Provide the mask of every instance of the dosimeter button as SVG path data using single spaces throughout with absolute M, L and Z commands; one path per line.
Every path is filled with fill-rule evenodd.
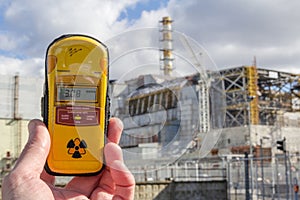
M 78 107 L 64 106 L 60 106 L 62 107 L 57 107 L 56 113 L 57 112 L 56 117 L 57 115 L 56 123 L 59 124 L 73 126 L 77 125 L 81 126 L 86 125 L 98 125 L 99 121 L 100 109 L 95 107 L 77 106 Z

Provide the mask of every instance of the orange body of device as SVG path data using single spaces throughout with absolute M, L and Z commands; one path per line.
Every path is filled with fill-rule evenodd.
M 100 172 L 104 165 L 104 149 L 109 113 L 108 80 L 108 50 L 101 42 L 91 37 L 83 35 L 64 35 L 52 41 L 47 50 L 46 59 L 44 96 L 42 99 L 42 115 L 49 132 L 51 140 L 51 148 L 46 163 L 45 168 L 48 173 L 54 175 L 94 175 Z

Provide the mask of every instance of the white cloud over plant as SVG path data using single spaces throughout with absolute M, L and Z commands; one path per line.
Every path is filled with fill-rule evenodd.
M 170 0 L 156 9 L 140 11 L 140 17 L 133 20 L 127 12 L 128 8 L 134 11 L 138 3 L 145 5 L 152 3 L 148 0 L 89 0 L 85 1 L 73 0 L 56 1 L 50 0 L 0 0 L 0 70 L 4 73 L 13 73 L 18 71 L 22 74 L 29 75 L 36 75 L 43 71 L 44 64 L 43 60 L 48 44 L 55 38 L 66 33 L 81 33 L 90 35 L 104 41 L 122 32 L 139 27 L 153 27 L 158 26 L 158 22 L 163 16 L 170 15 L 174 21 L 174 29 L 184 33 L 199 42 L 208 52 L 220 68 L 252 64 L 253 55 L 257 57 L 258 66 L 300 73 L 300 63 L 300 28 L 298 24 L 300 20 L 300 13 L 298 9 L 300 5 L 300 0 L 290 0 L 287 4 L 286 0 L 230 0 L 226 1 L 218 0 L 214 1 L 184 0 Z M 128 43 L 138 39 L 129 36 Z

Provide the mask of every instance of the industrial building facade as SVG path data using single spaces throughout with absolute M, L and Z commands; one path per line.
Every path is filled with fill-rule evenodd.
M 260 147 L 260 142 L 261 138 L 269 138 L 265 146 L 273 151 L 273 156 L 276 151 L 276 141 L 282 140 L 285 136 L 290 143 L 287 148 L 294 153 L 299 153 L 300 150 L 297 144 L 299 141 L 299 133 L 297 133 L 297 129 L 300 125 L 299 102 L 299 75 L 272 70 L 257 68 L 254 66 L 244 66 L 235 68 L 223 70 L 220 71 L 222 81 L 224 85 L 226 100 L 224 129 L 220 139 L 218 149 L 232 150 L 226 153 L 242 153 L 246 151 L 253 154 L 253 149 Z M 242 128 L 244 130 L 238 130 Z
M 27 125 L 30 119 L 37 118 L 41 119 L 40 110 L 40 98 L 42 94 L 43 84 L 43 79 L 39 78 L 27 77 L 21 77 L 17 75 L 13 76 L 7 76 L 1 75 L 0 78 L 0 124 L 0 136 L 1 140 L 0 151 L 1 160 L 0 164 L 0 168 L 2 171 L 9 170 L 9 169 L 14 161 L 19 155 L 27 140 L 28 134 Z
M 248 66 L 233 68 L 220 71 L 221 77 L 224 83 L 224 88 L 226 95 L 226 120 L 225 127 L 234 127 L 248 124 L 257 125 L 259 124 L 264 125 L 274 125 L 276 121 L 276 117 L 279 112 L 294 112 L 299 111 L 299 96 L 298 92 L 299 82 L 299 76 L 289 73 L 263 69 L 258 69 L 254 66 L 247 67 Z
M 164 17 L 160 23 L 160 49 L 154 49 L 160 53 L 160 62 L 156 65 L 164 74 L 145 74 L 123 81 L 125 82 L 112 81 L 110 85 L 111 107 L 111 114 L 122 119 L 124 123 L 124 129 L 120 145 L 132 153 L 129 157 L 136 159 L 135 155 L 148 154 L 144 158 L 157 158 L 163 156 L 170 157 L 183 154 L 188 151 L 200 151 L 201 158 L 207 155 L 219 155 L 238 154 L 246 152 L 252 154 L 259 145 L 259 141 L 263 138 L 269 138 L 267 146 L 273 154 L 276 150 L 276 141 L 286 137 L 289 151 L 296 153 L 300 152 L 299 142 L 300 138 L 297 130 L 300 125 L 300 88 L 299 75 L 290 73 L 258 68 L 255 63 L 251 66 L 243 66 L 220 70 L 206 69 L 199 60 L 198 56 L 202 55 L 202 52 L 194 51 L 195 43 L 188 42 L 186 36 L 175 38 L 182 41 L 186 56 L 191 56 L 195 62 L 185 62 L 195 68 L 197 72 L 180 76 L 172 74 L 176 69 L 174 58 L 189 60 L 173 53 L 173 41 L 172 18 Z M 40 78 L 29 78 L 16 76 L 0 76 L 0 119 L 1 135 L 0 156 L 6 161 L 8 156 L 17 158 L 27 138 L 27 130 L 26 125 L 31 118 L 40 118 L 40 99 L 42 95 L 44 79 Z M 177 64 L 183 64 L 177 59 Z
M 159 76 L 149 75 L 134 80 L 128 80 L 126 89 L 117 96 L 112 95 L 112 115 L 123 119 L 125 127 L 121 145 L 125 147 L 154 143 L 167 145 L 171 140 L 175 144 L 173 139 L 186 139 L 184 145 L 195 148 L 201 148 L 201 143 L 209 133 L 214 133 L 213 130 L 218 130 L 218 141 L 211 147 L 210 152 L 221 154 L 243 153 L 245 150 L 250 151 L 250 147 L 258 146 L 260 138 L 267 136 L 271 139 L 266 142 L 266 146 L 276 152 L 275 141 L 287 137 L 287 145 L 290 151 L 296 153 L 300 152 L 299 145 L 300 139 L 298 130 L 300 126 L 299 103 L 299 76 L 290 73 L 258 68 L 254 66 L 243 66 L 235 68 L 223 69 L 210 77 L 214 77 L 209 85 L 200 81 L 202 77 L 198 74 L 166 80 L 158 84 Z M 9 155 L 14 157 L 18 156 L 27 139 L 27 122 L 33 118 L 40 118 L 40 99 L 43 87 L 43 80 L 38 78 L 19 78 L 18 95 L 14 94 L 16 86 L 16 76 L 2 76 L 1 81 L 1 142 L 0 149 L 1 157 L 5 158 Z M 110 88 L 117 87 L 112 82 Z M 174 145 L 167 146 L 172 149 Z
M 289 143 L 288 147 L 291 152 L 299 153 L 300 149 L 297 144 L 300 139 L 297 129 L 300 125 L 299 102 L 299 76 L 295 74 L 259 68 L 255 66 L 243 66 L 239 67 L 221 70 L 217 72 L 207 72 L 211 78 L 209 83 L 201 81 L 201 74 L 194 74 L 190 76 L 167 78 L 163 81 L 153 75 L 146 75 L 127 81 L 123 91 L 112 98 L 119 101 L 113 104 L 112 113 L 122 119 L 125 124 L 124 134 L 120 144 L 124 147 L 132 147 L 144 143 L 157 143 L 162 146 L 175 140 L 182 141 L 185 135 L 189 135 L 188 139 L 193 140 L 187 148 L 201 149 L 206 140 L 211 135 L 218 133 L 214 144 L 208 153 L 215 155 L 241 154 L 247 152 L 252 154 L 260 145 L 260 138 L 269 138 L 264 147 L 276 153 L 276 141 L 286 137 Z M 172 86 L 171 82 L 178 83 Z

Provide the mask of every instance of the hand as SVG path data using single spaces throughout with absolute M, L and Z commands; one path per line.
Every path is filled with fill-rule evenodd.
M 116 118 L 112 118 L 109 123 L 108 132 L 108 142 L 105 147 L 104 152 L 106 159 L 106 166 L 102 172 L 97 176 L 83 177 L 75 177 L 63 188 L 55 187 L 54 185 L 55 177 L 48 174 L 44 171 L 44 167 L 50 146 L 50 139 L 48 131 L 44 124 L 38 120 L 33 120 L 28 124 L 29 134 L 29 139 L 16 164 L 13 170 L 4 178 L 2 186 L 2 200 L 9 200 L 15 199 L 28 200 L 40 199 L 47 200 L 53 199 L 76 200 L 85 200 L 89 199 L 94 200 L 110 199 L 117 200 L 121 199 L 126 200 L 133 200 L 135 183 L 133 175 L 129 171 L 124 164 L 121 149 L 117 144 L 119 141 L 123 127 L 122 122 Z

